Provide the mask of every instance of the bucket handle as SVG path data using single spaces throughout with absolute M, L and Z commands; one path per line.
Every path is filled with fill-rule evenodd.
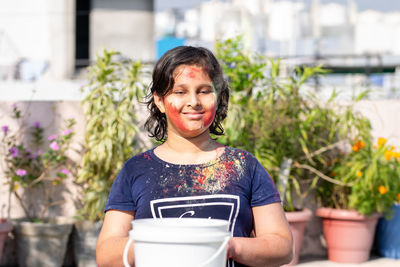
M 224 249 L 227 245 L 231 238 L 231 236 L 228 236 L 224 238 L 224 240 L 216 252 L 211 257 L 197 267 L 204 267 L 206 266 L 221 254 Z M 129 233 L 129 239 L 124 249 L 123 254 L 123 261 L 124 267 L 131 267 L 129 264 L 128 260 L 128 256 L 129 248 L 133 240 L 133 231 L 132 229 Z
M 129 264 L 128 260 L 128 256 L 129 248 L 131 244 L 133 241 L 133 230 L 129 231 L 129 238 L 127 243 L 124 249 L 123 254 L 123 261 L 124 267 L 132 267 Z
M 220 255 L 227 245 L 231 238 L 231 236 L 227 236 L 222 243 L 216 252 L 211 257 L 197 267 L 204 267 L 211 263 L 216 258 Z

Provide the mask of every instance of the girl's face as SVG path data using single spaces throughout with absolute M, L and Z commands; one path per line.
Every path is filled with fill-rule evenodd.
M 160 97 L 154 94 L 155 102 L 161 112 L 166 114 L 168 126 L 168 133 L 175 133 L 185 137 L 195 137 L 207 131 L 214 119 L 217 106 L 217 95 L 211 80 L 204 68 L 194 65 L 179 65 L 174 72 L 174 86 L 164 97 Z

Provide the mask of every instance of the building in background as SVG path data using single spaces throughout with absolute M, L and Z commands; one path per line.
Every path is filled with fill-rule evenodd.
M 216 41 L 242 34 L 247 48 L 273 58 L 279 57 L 283 58 L 283 64 L 290 67 L 306 64 L 323 64 L 333 69 L 337 76 L 332 75 L 319 81 L 318 85 L 321 92 L 326 88 L 335 85 L 352 94 L 354 88 L 367 85 L 383 88 L 381 97 L 388 98 L 399 97 L 396 91 L 400 86 L 399 70 L 400 60 L 400 11 L 383 11 L 358 9 L 359 0 L 190 0 L 183 1 L 143 0 L 20 0 L 8 1 L 2 0 L 0 4 L 0 88 L 12 88 L 10 94 L 17 98 L 32 87 L 31 81 L 65 81 L 56 85 L 64 92 L 73 91 L 80 87 L 69 79 L 86 78 L 80 75 L 82 68 L 94 61 L 96 56 L 104 48 L 120 51 L 122 58 L 138 59 L 148 62 L 154 62 L 168 49 L 181 44 L 206 46 L 212 50 Z M 38 90 L 41 88 L 52 88 L 55 84 L 48 84 L 35 85 L 38 91 L 46 91 L 38 98 L 43 98 L 49 94 L 48 89 Z M 4 81 L 16 81 L 28 82 L 20 85 L 15 83 L 4 85 Z M 60 99 L 64 99 L 67 95 L 57 94 Z M 75 92 L 75 98 L 80 98 Z
M 16 79 L 24 81 L 30 81 L 45 77 L 50 80 L 63 80 L 73 78 L 78 68 L 87 66 L 103 48 L 114 49 L 121 52 L 123 57 L 150 61 L 154 61 L 155 53 L 153 44 L 154 36 L 154 4 L 152 0 L 111 0 L 20 0 L 6 1 L 2 0 L 0 4 L 0 80 L 7 80 Z
M 170 8 L 156 9 L 155 17 L 156 23 L 156 39 L 161 40 L 167 36 L 181 38 L 187 44 L 202 45 L 212 49 L 217 40 L 228 38 L 239 34 L 243 35 L 247 48 L 273 58 L 282 57 L 285 65 L 291 67 L 307 64 L 311 65 L 322 64 L 330 68 L 335 75 L 330 75 L 318 81 L 318 90 L 324 94 L 331 94 L 325 88 L 336 86 L 344 91 L 347 97 L 357 93 L 355 89 L 366 86 L 381 89 L 379 94 L 373 97 L 390 98 L 399 97 L 400 79 L 400 44 L 400 10 L 395 11 L 359 10 L 356 0 L 331 1 L 315 0 L 210 0 L 208 1 L 196 1 L 197 5 L 190 8 L 177 6 Z

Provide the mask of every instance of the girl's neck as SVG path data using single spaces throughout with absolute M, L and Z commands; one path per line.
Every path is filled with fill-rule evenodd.
M 192 153 L 194 154 L 204 152 L 211 151 L 218 147 L 219 144 L 213 140 L 211 138 L 208 131 L 207 131 L 196 137 L 188 138 L 184 137 L 180 135 L 177 135 L 173 133 L 169 133 L 167 139 L 165 143 L 166 149 L 179 153 Z
M 169 133 L 167 141 L 160 146 L 155 149 L 154 152 L 158 157 L 167 162 L 175 164 L 200 164 L 209 162 L 215 160 L 222 154 L 224 150 L 224 146 L 211 139 L 209 134 L 210 133 L 206 132 L 198 136 L 191 138 L 186 138 L 182 136 Z

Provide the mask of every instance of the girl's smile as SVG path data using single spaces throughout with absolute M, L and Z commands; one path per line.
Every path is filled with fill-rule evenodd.
M 165 112 L 168 124 L 168 132 L 172 132 L 187 137 L 195 137 L 205 132 L 212 123 L 214 119 L 217 105 L 217 96 L 211 80 L 206 72 L 202 67 L 189 65 L 180 65 L 174 72 L 174 85 L 170 92 L 162 98 L 155 95 L 156 103 L 161 112 Z

